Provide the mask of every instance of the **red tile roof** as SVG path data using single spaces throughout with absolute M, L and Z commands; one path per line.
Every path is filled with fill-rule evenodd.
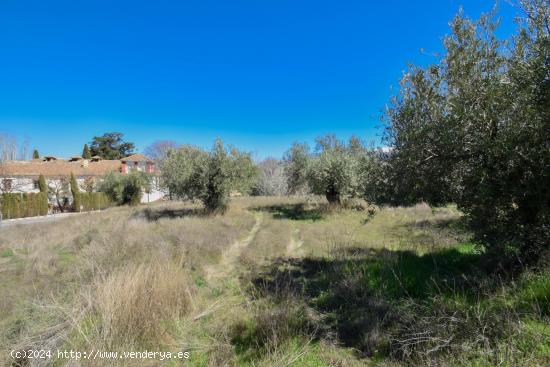
M 47 177 L 62 176 L 68 176 L 72 173 L 76 176 L 100 176 L 112 171 L 121 171 L 121 160 L 103 160 L 95 162 L 82 160 L 69 162 L 64 160 L 57 159 L 52 161 L 40 161 L 36 160 L 26 161 L 6 161 L 0 165 L 0 176 L 38 176 L 41 174 Z
M 133 154 L 127 157 L 121 159 L 122 162 L 153 162 L 151 159 L 142 154 L 138 153 L 137 154 Z

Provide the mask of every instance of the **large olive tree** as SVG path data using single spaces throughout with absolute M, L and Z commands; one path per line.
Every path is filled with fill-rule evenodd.
M 547 246 L 550 233 L 550 4 L 543 0 L 531 0 L 523 3 L 525 12 L 518 34 L 511 39 L 501 40 L 495 36 L 496 23 L 491 15 L 481 17 L 477 22 L 458 14 L 451 24 L 452 34 L 444 39 L 446 52 L 438 64 L 425 68 L 413 67 L 403 79 L 399 95 L 394 99 L 387 115 L 386 142 L 394 149 L 386 162 L 390 169 L 391 184 L 396 198 L 406 202 L 424 200 L 436 204 L 453 201 L 466 213 L 479 242 L 501 254 L 505 253 L 521 260 L 532 260 Z
M 249 154 L 240 151 L 234 148 L 226 149 L 221 140 L 217 140 L 211 151 L 205 151 L 197 147 L 189 146 L 184 146 L 176 150 L 171 151 L 162 168 L 163 182 L 172 194 L 178 197 L 186 199 L 200 199 L 208 212 L 224 212 L 226 208 L 232 191 L 248 192 L 257 174 L 256 168 Z

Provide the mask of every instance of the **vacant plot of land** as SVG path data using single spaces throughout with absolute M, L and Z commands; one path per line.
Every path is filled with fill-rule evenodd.
M 189 360 L 80 360 L 77 365 L 103 366 L 120 365 L 168 366 L 185 365 L 306 365 L 313 366 L 382 364 L 397 365 L 412 363 L 489 365 L 501 362 L 524 364 L 544 364 L 550 353 L 550 334 L 545 320 L 550 311 L 547 295 L 550 283 L 544 274 L 530 274 L 507 280 L 491 278 L 487 271 L 486 259 L 469 241 L 460 212 L 451 207 L 433 209 L 424 204 L 408 208 L 374 208 L 359 202 L 338 211 L 313 198 L 236 198 L 225 216 L 205 216 L 197 204 L 173 202 L 134 208 L 116 208 L 94 215 L 73 217 L 60 222 L 8 228 L 0 232 L 0 345 L 3 352 L 0 363 L 13 363 L 8 354 L 13 349 L 132 351 L 190 351 Z M 19 361 L 33 365 L 69 365 L 69 360 L 56 359 Z

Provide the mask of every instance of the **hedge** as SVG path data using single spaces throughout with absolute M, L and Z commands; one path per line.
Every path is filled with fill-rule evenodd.
M 82 211 L 88 211 L 95 210 L 104 209 L 108 207 L 116 205 L 105 193 L 101 192 L 80 192 L 79 194 L 80 200 L 80 204 L 83 208 L 82 207 Z
M 3 219 L 8 219 L 28 217 L 36 216 L 47 215 L 48 211 L 48 198 L 46 193 L 6 193 L 1 195 L 0 196 L 1 211 Z

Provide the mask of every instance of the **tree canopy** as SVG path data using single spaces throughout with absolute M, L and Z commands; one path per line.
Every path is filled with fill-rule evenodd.
M 465 212 L 480 243 L 496 251 L 524 259 L 533 259 L 547 246 L 550 233 L 550 29 L 550 6 L 546 1 L 533 0 L 523 3 L 526 17 L 521 20 L 519 32 L 509 40 L 499 40 L 494 33 L 498 25 L 491 13 L 475 21 L 458 14 L 451 23 L 452 34 L 444 39 L 445 53 L 439 63 L 425 68 L 412 67 L 402 80 L 400 92 L 393 100 L 387 114 L 385 140 L 393 149 L 388 161 L 388 175 L 395 201 L 409 202 L 423 200 L 436 204 L 454 202 Z
M 130 142 L 125 142 L 123 139 L 123 134 L 118 132 L 109 132 L 99 136 L 95 136 L 90 143 L 90 152 L 92 156 L 99 156 L 104 159 L 114 160 L 123 158 L 134 153 L 134 144 Z
M 169 190 L 171 194 L 184 199 L 200 199 L 208 212 L 221 212 L 225 211 L 232 190 L 243 192 L 249 192 L 257 173 L 256 168 L 251 159 L 250 154 L 239 151 L 234 148 L 226 149 L 221 140 L 217 140 L 209 152 L 193 146 L 184 146 L 171 152 L 162 168 L 163 183 Z
M 111 172 L 105 175 L 99 185 L 99 191 L 104 193 L 115 203 L 119 205 L 129 204 L 130 205 L 138 205 L 141 201 L 143 191 L 147 191 L 150 190 L 151 178 L 148 174 L 138 171 L 133 171 L 128 174 L 123 174 L 116 172 Z
M 84 144 L 82 155 L 82 158 L 87 159 L 91 159 L 92 155 L 89 148 L 87 144 Z
M 144 154 L 155 162 L 157 168 L 161 169 L 171 151 L 177 150 L 180 145 L 176 142 L 171 140 L 160 140 L 154 142 L 150 145 L 144 149 Z
M 312 193 L 325 196 L 329 203 L 338 205 L 345 198 L 358 196 L 361 157 L 367 152 L 361 141 L 354 137 L 347 143 L 338 139 L 333 135 L 327 135 L 316 139 L 316 149 L 312 153 L 306 144 L 294 144 L 285 155 L 285 170 L 290 192 L 300 192 L 307 188 Z

